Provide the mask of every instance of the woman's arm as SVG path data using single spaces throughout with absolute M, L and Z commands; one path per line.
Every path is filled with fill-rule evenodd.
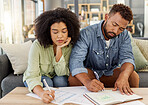
M 33 92 L 39 96 L 40 98 L 41 96 L 42 101 L 45 103 L 49 103 L 54 100 L 55 94 L 54 96 L 55 91 L 53 90 L 52 89 L 50 93 L 49 90 L 43 90 L 43 88 L 39 85 L 38 85 L 33 88 Z
M 65 48 L 62 50 L 63 47 L 67 46 L 70 42 L 71 38 L 69 37 L 67 40 L 67 42 L 60 46 L 57 46 L 56 55 L 53 61 L 54 68 L 56 73 L 58 76 L 69 75 L 69 69 L 68 64 L 71 51 L 71 47 L 73 46 L 69 45 L 69 47 Z

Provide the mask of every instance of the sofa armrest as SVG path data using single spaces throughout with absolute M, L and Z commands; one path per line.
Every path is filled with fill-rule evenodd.
M 10 62 L 6 54 L 2 55 L 0 55 L 0 84 L 1 86 L 1 82 L 3 79 L 4 78 L 11 72 L 12 72 L 12 67 Z M 0 88 L 1 88 L 1 87 L 0 86 Z
M 2 96 L 1 97 L 2 93 L 1 95 L 2 92 L 1 87 L 1 83 L 4 77 L 5 78 L 9 73 L 10 63 L 6 54 L 2 55 L 0 55 L 0 99 Z
M 148 40 L 148 37 L 134 37 L 132 38 L 143 40 Z

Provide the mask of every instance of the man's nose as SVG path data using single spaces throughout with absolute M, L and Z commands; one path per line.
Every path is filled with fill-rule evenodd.
M 119 27 L 115 27 L 113 31 L 116 35 L 117 34 L 119 30 Z

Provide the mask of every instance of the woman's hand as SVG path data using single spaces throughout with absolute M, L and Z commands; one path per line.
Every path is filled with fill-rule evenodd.
M 57 46 L 56 51 L 56 61 L 57 63 L 60 59 L 62 55 L 62 47 L 63 47 L 67 46 L 70 42 L 71 41 L 71 37 L 68 37 L 65 43 L 60 46 Z
M 40 98 L 41 96 L 42 101 L 45 103 L 50 103 L 53 99 L 54 101 L 55 96 L 54 93 L 56 92 L 53 90 L 51 90 L 51 92 L 48 90 L 43 90 L 43 88 L 39 85 L 38 85 L 34 87 L 33 92 L 39 96 Z
M 45 103 L 49 103 L 54 100 L 55 96 L 54 93 L 56 92 L 53 90 L 51 90 L 51 92 L 47 90 L 46 90 L 42 92 L 41 92 L 40 96 L 43 102 Z
M 61 48 L 67 46 L 70 42 L 71 41 L 71 37 L 68 37 L 66 41 L 63 45 L 59 46 L 56 46 Z

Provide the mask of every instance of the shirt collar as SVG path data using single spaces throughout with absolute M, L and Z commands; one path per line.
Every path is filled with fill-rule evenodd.
M 96 34 L 98 38 L 99 37 L 102 39 L 104 39 L 103 33 L 101 27 L 104 22 L 104 20 L 101 20 L 99 24 L 98 23 L 97 32 Z

